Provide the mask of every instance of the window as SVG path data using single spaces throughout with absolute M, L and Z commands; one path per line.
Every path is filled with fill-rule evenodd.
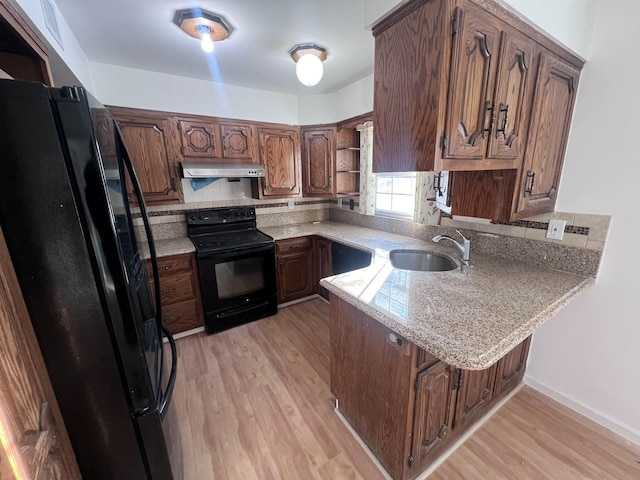
M 416 189 L 416 172 L 401 173 L 376 174 L 376 198 L 375 211 L 376 215 L 389 216 L 412 219 L 414 214 L 415 197 Z

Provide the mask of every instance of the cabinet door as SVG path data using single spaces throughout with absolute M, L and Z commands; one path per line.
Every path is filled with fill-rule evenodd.
M 516 211 L 518 219 L 554 210 L 564 158 L 580 71 L 567 63 L 547 53 L 542 53 L 537 77 L 529 131 L 523 166 L 518 206 Z
M 259 133 L 261 161 L 266 171 L 265 178 L 261 179 L 262 185 L 262 195 L 266 197 L 290 197 L 301 196 L 301 183 L 299 133 L 295 130 L 273 129 L 262 128 Z
M 316 237 L 315 244 L 314 258 L 316 275 L 316 283 L 317 285 L 320 279 L 333 275 L 333 271 L 331 247 L 332 241 L 320 237 Z M 328 299 L 328 291 L 322 286 L 318 285 L 318 292 L 326 299 Z
M 495 120 L 489 140 L 489 149 L 486 158 L 517 159 L 524 149 L 524 138 L 526 134 L 527 116 L 529 109 L 532 74 L 532 65 L 535 55 L 535 44 L 525 37 L 514 32 L 502 32 L 500 59 L 498 68 L 494 106 L 495 111 L 494 116 Z
M 336 153 L 335 140 L 335 129 L 323 129 L 319 130 L 304 131 L 302 142 L 302 160 L 303 182 L 304 194 L 308 196 L 325 196 L 335 194 L 334 182 L 335 174 L 335 157 Z
M 434 453 L 440 451 L 440 447 L 446 444 L 451 424 L 451 398 L 453 387 L 452 381 L 453 377 L 450 367 L 443 362 L 439 362 L 418 374 L 415 401 L 412 444 L 412 464 L 414 468 L 418 467 L 426 460 L 433 457 Z
M 494 396 L 496 397 L 501 394 L 506 394 L 518 384 L 524 375 L 528 356 L 531 337 L 529 337 L 506 355 L 502 359 L 498 361 L 497 366 L 496 381 L 494 389 Z
M 453 42 L 446 129 L 447 143 L 445 150 L 445 158 L 472 160 L 481 160 L 485 158 L 488 137 L 491 127 L 493 111 L 492 99 L 497 66 L 500 31 L 493 18 L 470 6 L 465 9 L 457 8 L 455 16 L 457 27 Z
M 485 413 L 488 407 L 493 394 L 494 385 L 495 379 L 496 367 L 495 365 L 487 369 L 478 371 L 464 370 L 460 370 L 460 382 L 453 423 L 453 428 L 458 429 L 462 428 L 475 420 Z
M 180 131 L 181 143 L 181 151 L 184 157 L 200 157 L 213 158 L 221 156 L 220 140 L 220 134 L 218 125 L 207 122 L 195 122 L 184 120 L 178 120 L 178 126 Z
M 230 159 L 240 159 L 258 163 L 257 153 L 254 144 L 255 140 L 254 135 L 254 129 L 250 126 L 246 125 L 220 124 L 220 130 L 222 142 L 222 157 Z
M 283 256 L 278 259 L 278 297 L 279 303 L 283 303 L 305 297 L 313 294 L 315 285 L 313 279 L 313 259 L 311 250 L 297 254 Z
M 148 204 L 178 203 L 180 199 L 173 146 L 172 142 L 170 120 L 161 118 L 140 116 L 123 118 L 116 117 L 119 123 L 124 142 L 137 174 L 145 200 Z

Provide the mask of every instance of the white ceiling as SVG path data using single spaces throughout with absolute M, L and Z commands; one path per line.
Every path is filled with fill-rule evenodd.
M 294 95 L 331 93 L 373 72 L 374 42 L 370 30 L 365 28 L 365 0 L 200 0 L 194 1 L 156 0 L 54 0 L 83 48 L 90 61 L 112 64 Z M 235 29 L 227 40 L 217 43 L 214 53 L 208 56 L 201 50 L 198 40 L 191 38 L 171 22 L 176 10 L 195 6 L 223 15 Z M 324 64 L 324 77 L 316 87 L 305 87 L 298 82 L 295 73 L 295 65 L 288 52 L 296 43 L 315 42 L 328 50 L 328 57 Z

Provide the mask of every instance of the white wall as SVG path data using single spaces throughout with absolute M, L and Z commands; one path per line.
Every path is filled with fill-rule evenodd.
M 58 24 L 62 40 L 63 48 L 59 45 L 46 26 L 40 0 L 11 0 L 17 4 L 40 32 L 43 37 L 67 65 L 82 84 L 90 90 L 94 90 L 87 56 L 55 4 L 53 0 L 51 2 L 56 10 Z
M 290 124 L 298 124 L 298 96 L 287 95 L 177 76 L 94 62 L 90 62 L 94 87 L 93 93 L 104 104 L 165 111 L 196 114 Z
M 357 81 L 332 94 L 305 96 L 299 97 L 299 105 L 298 118 L 300 125 L 306 125 L 337 122 L 373 111 L 373 89 L 374 85 L 373 74 Z
M 584 57 L 588 55 L 591 42 L 593 25 L 600 0 L 504 0 L 509 5 L 546 31 L 562 43 Z
M 640 198 L 637 194 L 640 170 L 636 137 L 640 127 L 640 96 L 637 89 L 640 84 L 640 65 L 632 59 L 637 58 L 637 23 L 640 18 L 640 3 L 636 0 L 603 0 L 597 14 L 589 59 L 582 76 L 558 200 L 558 210 L 613 214 L 613 219 L 597 284 L 562 311 L 535 334 L 532 347 L 527 381 L 640 445 L 640 278 L 637 268 L 640 263 L 635 254 L 640 236 Z

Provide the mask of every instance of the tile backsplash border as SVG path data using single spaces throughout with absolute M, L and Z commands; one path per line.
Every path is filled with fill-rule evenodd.
M 247 199 L 198 202 L 187 204 L 158 206 L 149 208 L 154 237 L 161 239 L 186 236 L 186 211 L 229 206 L 251 205 L 256 208 L 257 222 L 259 228 L 330 220 L 394 233 L 427 241 L 437 234 L 455 235 L 456 228 L 462 230 L 472 240 L 472 251 L 492 256 L 508 258 L 581 275 L 596 276 L 598 271 L 611 220 L 611 216 L 567 213 L 563 212 L 541 215 L 523 221 L 497 224 L 474 222 L 442 217 L 440 225 L 426 225 L 388 217 L 363 215 L 359 213 L 356 197 L 353 211 L 349 207 L 349 198 L 344 198 L 342 207 L 338 207 L 336 198 L 299 198 L 293 200 L 293 208 L 289 207 L 289 199 L 271 201 Z M 545 234 L 548 223 L 551 218 L 559 218 L 567 221 L 563 241 L 547 240 Z M 138 236 L 145 238 L 139 213 L 133 216 Z
M 478 224 L 458 221 L 463 226 L 442 226 L 416 224 L 410 221 L 378 216 L 367 216 L 341 208 L 332 208 L 328 218 L 332 221 L 381 230 L 426 241 L 430 241 L 433 236 L 443 234 L 454 237 L 458 228 L 471 240 L 471 250 L 481 254 L 506 258 L 552 269 L 587 276 L 597 276 L 602 257 L 602 251 L 591 249 L 569 246 L 558 243 L 546 242 L 520 237 L 485 232 L 473 229 L 468 227 Z

